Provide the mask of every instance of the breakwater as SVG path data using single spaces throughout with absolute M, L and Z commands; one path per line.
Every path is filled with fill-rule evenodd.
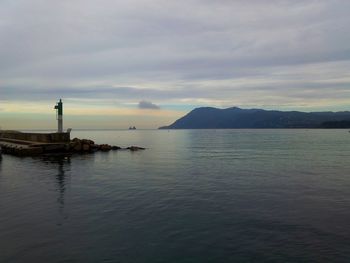
M 93 153 L 98 151 L 125 150 L 136 151 L 146 149 L 138 146 L 132 146 L 124 148 L 115 145 L 103 144 L 97 144 L 93 141 L 89 139 L 80 139 L 78 138 L 70 139 L 70 133 L 24 133 L 16 131 L 0 131 L 0 146 L 2 149 L 2 153 L 20 156 L 30 156 L 44 154 L 61 154 L 68 153 L 66 154 Z
M 62 133 L 33 133 L 14 131 L 0 131 L 0 140 L 8 139 L 13 140 L 18 140 L 27 142 L 46 143 L 61 143 L 63 142 L 68 143 L 70 140 L 70 133 L 66 132 Z

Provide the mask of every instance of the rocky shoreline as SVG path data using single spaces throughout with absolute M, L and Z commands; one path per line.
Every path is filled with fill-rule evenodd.
M 87 139 L 81 139 L 75 138 L 71 140 L 71 141 L 67 146 L 67 151 L 70 152 L 94 152 L 101 151 L 105 152 L 113 150 L 113 151 L 118 150 L 127 150 L 134 151 L 145 150 L 145 148 L 136 146 L 132 146 L 125 148 L 120 147 L 118 146 L 106 144 L 95 144 L 95 142 L 91 140 Z

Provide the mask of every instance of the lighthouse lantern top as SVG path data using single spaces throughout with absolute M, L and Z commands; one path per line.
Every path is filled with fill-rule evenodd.
M 57 103 L 54 108 L 55 109 L 58 111 L 58 115 L 63 115 L 63 104 L 61 98 L 58 103 L 57 101 Z

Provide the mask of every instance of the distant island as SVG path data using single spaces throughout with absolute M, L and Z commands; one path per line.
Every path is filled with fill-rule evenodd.
M 201 107 L 193 110 L 183 117 L 177 120 L 172 125 L 160 127 L 159 129 L 223 129 L 246 128 L 350 128 L 350 111 L 338 112 L 309 112 L 287 111 L 268 110 L 256 109 L 242 109 L 237 107 L 233 107 L 225 109 L 221 109 L 210 107 Z

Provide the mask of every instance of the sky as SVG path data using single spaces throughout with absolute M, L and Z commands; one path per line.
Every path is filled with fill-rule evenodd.
M 141 128 L 155 128 L 169 124 L 196 107 L 207 106 L 223 108 L 232 107 L 311 111 L 339 111 L 350 110 L 350 0 L 227 0 L 130 0 L 126 1 L 112 0 L 0 0 L 0 128 L 5 129 L 51 129 L 56 127 L 54 104 L 62 97 L 64 104 L 64 128 L 127 128 L 132 125 Z

